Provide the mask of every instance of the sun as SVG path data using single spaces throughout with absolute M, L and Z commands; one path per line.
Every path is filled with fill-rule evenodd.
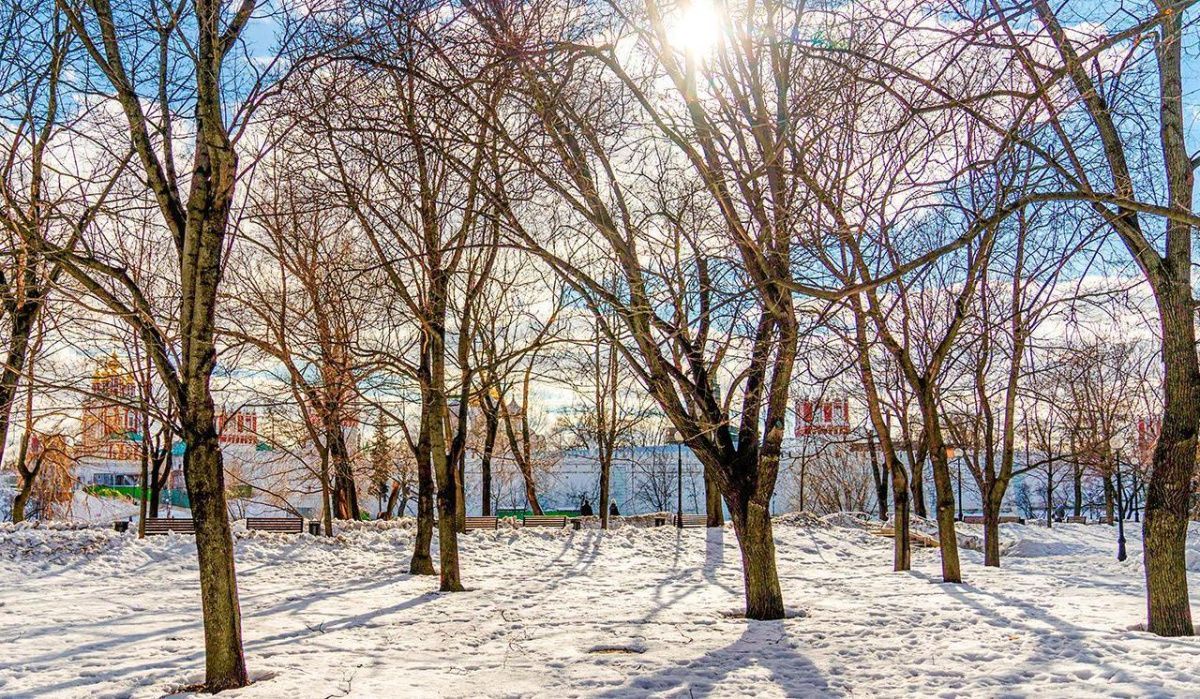
M 695 57 L 701 57 L 713 51 L 719 42 L 722 23 L 718 9 L 711 0 L 680 0 L 677 10 L 669 21 L 667 32 L 667 37 L 673 46 Z

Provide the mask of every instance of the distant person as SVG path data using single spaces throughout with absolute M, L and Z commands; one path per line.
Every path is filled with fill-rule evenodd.
M 594 512 L 592 507 L 589 501 L 585 498 L 582 502 L 580 509 L 580 515 L 586 517 L 593 516 Z
M 609 513 L 610 517 L 621 516 L 617 505 L 614 500 L 610 505 L 609 509 Z

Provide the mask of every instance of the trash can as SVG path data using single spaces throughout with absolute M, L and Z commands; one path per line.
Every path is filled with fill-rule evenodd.
M 320 536 L 321 532 L 321 522 L 314 520 L 308 523 L 309 534 L 315 536 Z
M 114 521 L 113 526 L 114 530 L 119 533 L 124 533 L 128 531 L 129 525 L 129 521 L 121 520 L 119 521 Z

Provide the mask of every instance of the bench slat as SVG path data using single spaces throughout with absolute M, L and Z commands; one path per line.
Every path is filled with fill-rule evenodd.
M 469 531 L 479 529 L 498 529 L 498 518 L 494 517 L 472 516 L 465 517 L 465 530 Z
M 695 528 L 707 526 L 707 515 L 699 514 L 684 514 L 682 517 L 682 528 Z M 678 515 L 671 518 L 674 525 L 678 526 L 680 521 Z
M 523 523 L 524 527 L 565 527 L 568 518 L 564 516 L 526 516 Z
M 191 518 L 147 518 L 145 524 L 145 533 L 148 535 L 162 535 L 172 531 L 181 534 L 195 534 L 194 520 Z
M 275 532 L 280 533 L 303 533 L 304 523 L 302 518 L 288 517 L 265 517 L 263 518 L 246 518 L 247 530 Z

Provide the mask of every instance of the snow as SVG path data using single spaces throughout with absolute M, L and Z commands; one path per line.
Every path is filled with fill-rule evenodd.
M 939 585 L 937 551 L 915 549 L 912 573 L 890 572 L 890 540 L 870 534 L 871 524 L 851 515 L 820 519 L 805 515 L 784 517 L 776 525 L 778 566 L 790 618 L 758 623 L 741 618 L 740 560 L 731 530 L 623 527 L 614 531 L 505 530 L 471 533 L 461 537 L 466 593 L 438 594 L 436 579 L 406 575 L 413 534 L 411 523 L 355 523 L 331 539 L 235 531 L 247 661 L 256 682 L 229 697 L 422 696 L 973 696 L 1003 694 L 1050 696 L 1185 695 L 1200 685 L 1199 641 L 1158 638 L 1137 629 L 1145 610 L 1137 526 L 1129 530 L 1129 561 L 1115 561 L 1115 529 L 1101 525 L 1004 526 L 1005 568 L 985 570 L 976 551 L 964 550 L 966 584 Z M 194 543 L 177 535 L 140 540 L 100 528 L 5 526 L 0 535 L 0 696 L 156 697 L 203 680 L 203 661 Z

